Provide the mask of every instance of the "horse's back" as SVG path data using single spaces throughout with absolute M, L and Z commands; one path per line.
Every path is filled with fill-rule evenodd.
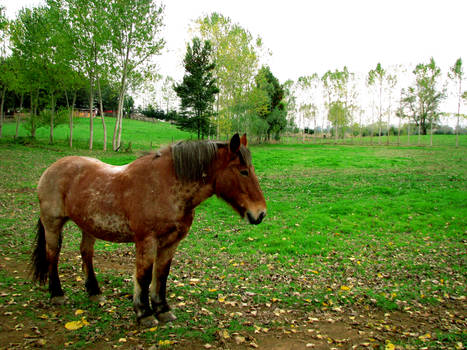
M 39 181 L 37 189 L 39 199 L 41 207 L 41 211 L 49 211 L 48 215 L 57 216 L 67 216 L 65 208 L 65 200 L 74 194 L 76 195 L 79 190 L 85 190 L 86 184 L 89 184 L 101 177 L 107 172 L 114 173 L 119 172 L 122 167 L 112 166 L 102 162 L 94 158 L 77 156 L 68 156 L 58 160 L 45 170 Z

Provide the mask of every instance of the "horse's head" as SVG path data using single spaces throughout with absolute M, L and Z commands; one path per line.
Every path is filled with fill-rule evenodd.
M 247 218 L 251 224 L 259 224 L 266 215 L 266 203 L 251 162 L 251 155 L 247 147 L 247 139 L 245 134 L 240 138 L 238 134 L 235 134 L 227 147 L 219 148 L 217 159 L 218 165 L 215 174 L 215 178 L 214 189 L 217 196 L 220 197 L 230 204 L 242 217 Z

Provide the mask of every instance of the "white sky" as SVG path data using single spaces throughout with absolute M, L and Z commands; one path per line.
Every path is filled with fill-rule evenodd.
M 427 62 L 432 55 L 442 70 L 444 77 L 457 58 L 461 57 L 467 74 L 467 0 L 290 0 L 286 1 L 266 0 L 165 0 L 165 26 L 164 34 L 167 44 L 163 54 L 157 58 L 161 75 L 169 75 L 178 80 L 183 76 L 182 60 L 185 52 L 186 42 L 190 40 L 189 28 L 195 18 L 215 12 L 223 14 L 249 31 L 255 37 L 259 35 L 272 54 L 266 62 L 281 82 L 316 72 L 321 75 L 328 70 L 340 69 L 345 65 L 353 72 L 367 72 L 381 62 L 384 67 L 397 64 L 407 65 Z M 0 0 L 0 4 L 6 6 L 9 17 L 14 17 L 20 8 L 40 4 L 42 0 Z
M 461 56 L 467 64 L 467 1 L 463 0 L 292 0 L 284 1 L 266 0 L 165 0 L 165 36 L 168 50 L 160 58 L 162 75 L 182 76 L 183 72 L 181 62 L 189 36 L 188 28 L 194 19 L 215 11 L 229 17 L 256 36 L 261 36 L 266 47 L 273 52 L 268 61 L 272 71 L 282 81 L 317 72 L 321 74 L 329 69 L 333 70 L 347 65 L 351 71 L 364 72 L 374 68 L 379 61 L 385 66 L 393 64 L 402 64 L 427 62 L 432 55 L 445 72 Z M 8 15 L 13 18 L 20 8 L 40 4 L 41 0 L 0 0 L 0 4 L 6 6 Z

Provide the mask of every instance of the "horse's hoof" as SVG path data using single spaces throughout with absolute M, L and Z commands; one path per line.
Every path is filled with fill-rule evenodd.
M 146 328 L 149 328 L 154 327 L 158 325 L 158 320 L 152 315 L 141 318 L 137 321 L 139 326 Z
M 96 294 L 98 295 L 93 295 L 89 296 L 89 300 L 94 303 L 100 303 L 105 302 L 105 297 L 101 294 Z
M 63 296 L 53 296 L 55 297 L 51 297 L 50 302 L 51 300 L 51 304 L 56 305 L 63 305 L 65 302 L 65 297 Z
M 167 312 L 162 313 L 158 315 L 157 314 L 157 319 L 162 323 L 166 323 L 171 322 L 176 320 L 177 318 L 171 311 L 167 311 Z

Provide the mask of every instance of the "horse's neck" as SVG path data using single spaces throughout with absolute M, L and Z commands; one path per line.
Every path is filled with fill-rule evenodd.
M 200 204 L 207 199 L 213 195 L 214 193 L 213 185 L 210 183 L 205 183 L 202 182 L 198 183 L 188 183 L 184 185 L 185 189 L 186 190 L 182 190 L 182 193 L 186 193 L 185 201 L 188 207 L 190 207 L 186 209 L 194 209 Z

